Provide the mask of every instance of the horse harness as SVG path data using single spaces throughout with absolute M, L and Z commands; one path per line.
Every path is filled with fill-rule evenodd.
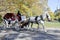
M 39 16 L 36 16 L 35 19 L 36 23 L 38 23 L 37 19 Z M 40 15 L 40 21 L 41 20 L 43 20 L 44 22 L 42 15 Z
M 41 20 L 45 21 L 44 20 L 42 16 L 41 14 L 40 16 Z
M 38 17 L 37 15 L 35 18 L 36 23 L 38 23 L 37 19 Z

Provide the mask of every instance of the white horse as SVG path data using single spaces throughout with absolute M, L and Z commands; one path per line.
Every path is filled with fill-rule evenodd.
M 46 31 L 45 29 L 44 22 L 45 18 L 46 18 L 50 21 L 51 20 L 50 16 L 48 12 L 45 12 L 45 13 L 39 16 L 30 17 L 29 20 L 29 21 L 31 24 L 31 29 L 33 24 L 34 23 L 38 24 L 37 30 L 38 28 L 39 30 L 39 24 L 42 24 L 43 30 Z

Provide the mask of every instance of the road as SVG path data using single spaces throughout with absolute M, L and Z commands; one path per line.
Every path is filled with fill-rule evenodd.
M 60 30 L 56 29 L 47 29 L 47 32 L 39 31 L 27 29 L 25 29 L 18 31 L 10 29 L 6 29 L 8 30 L 0 30 L 0 40 L 60 40 Z

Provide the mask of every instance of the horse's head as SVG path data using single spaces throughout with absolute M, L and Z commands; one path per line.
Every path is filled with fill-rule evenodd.
M 46 19 L 47 17 L 48 21 L 51 21 L 51 18 L 49 14 L 46 14 Z
M 46 12 L 43 14 L 42 15 L 43 21 L 46 17 L 48 21 L 51 21 L 51 18 L 48 12 Z

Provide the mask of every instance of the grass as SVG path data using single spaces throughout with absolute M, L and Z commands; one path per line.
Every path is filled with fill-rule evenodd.
M 0 23 L 1 26 L 3 24 L 1 23 Z
M 59 28 L 60 28 L 60 22 L 45 22 L 45 26 L 50 28 L 50 27 L 54 28 L 52 27 Z M 34 24 L 33 26 L 35 29 L 37 25 L 38 26 L 37 24 Z M 1 26 L 3 24 L 1 23 L 0 23 Z M 40 27 L 42 26 L 41 24 Z
M 45 26 L 47 27 L 51 27 L 60 28 L 60 22 L 45 22 Z
M 45 24 L 45 27 L 50 28 L 60 28 L 60 22 L 45 22 L 44 26 Z M 33 27 L 35 28 L 39 25 L 36 24 L 34 24 Z M 39 26 L 42 27 L 42 25 Z

